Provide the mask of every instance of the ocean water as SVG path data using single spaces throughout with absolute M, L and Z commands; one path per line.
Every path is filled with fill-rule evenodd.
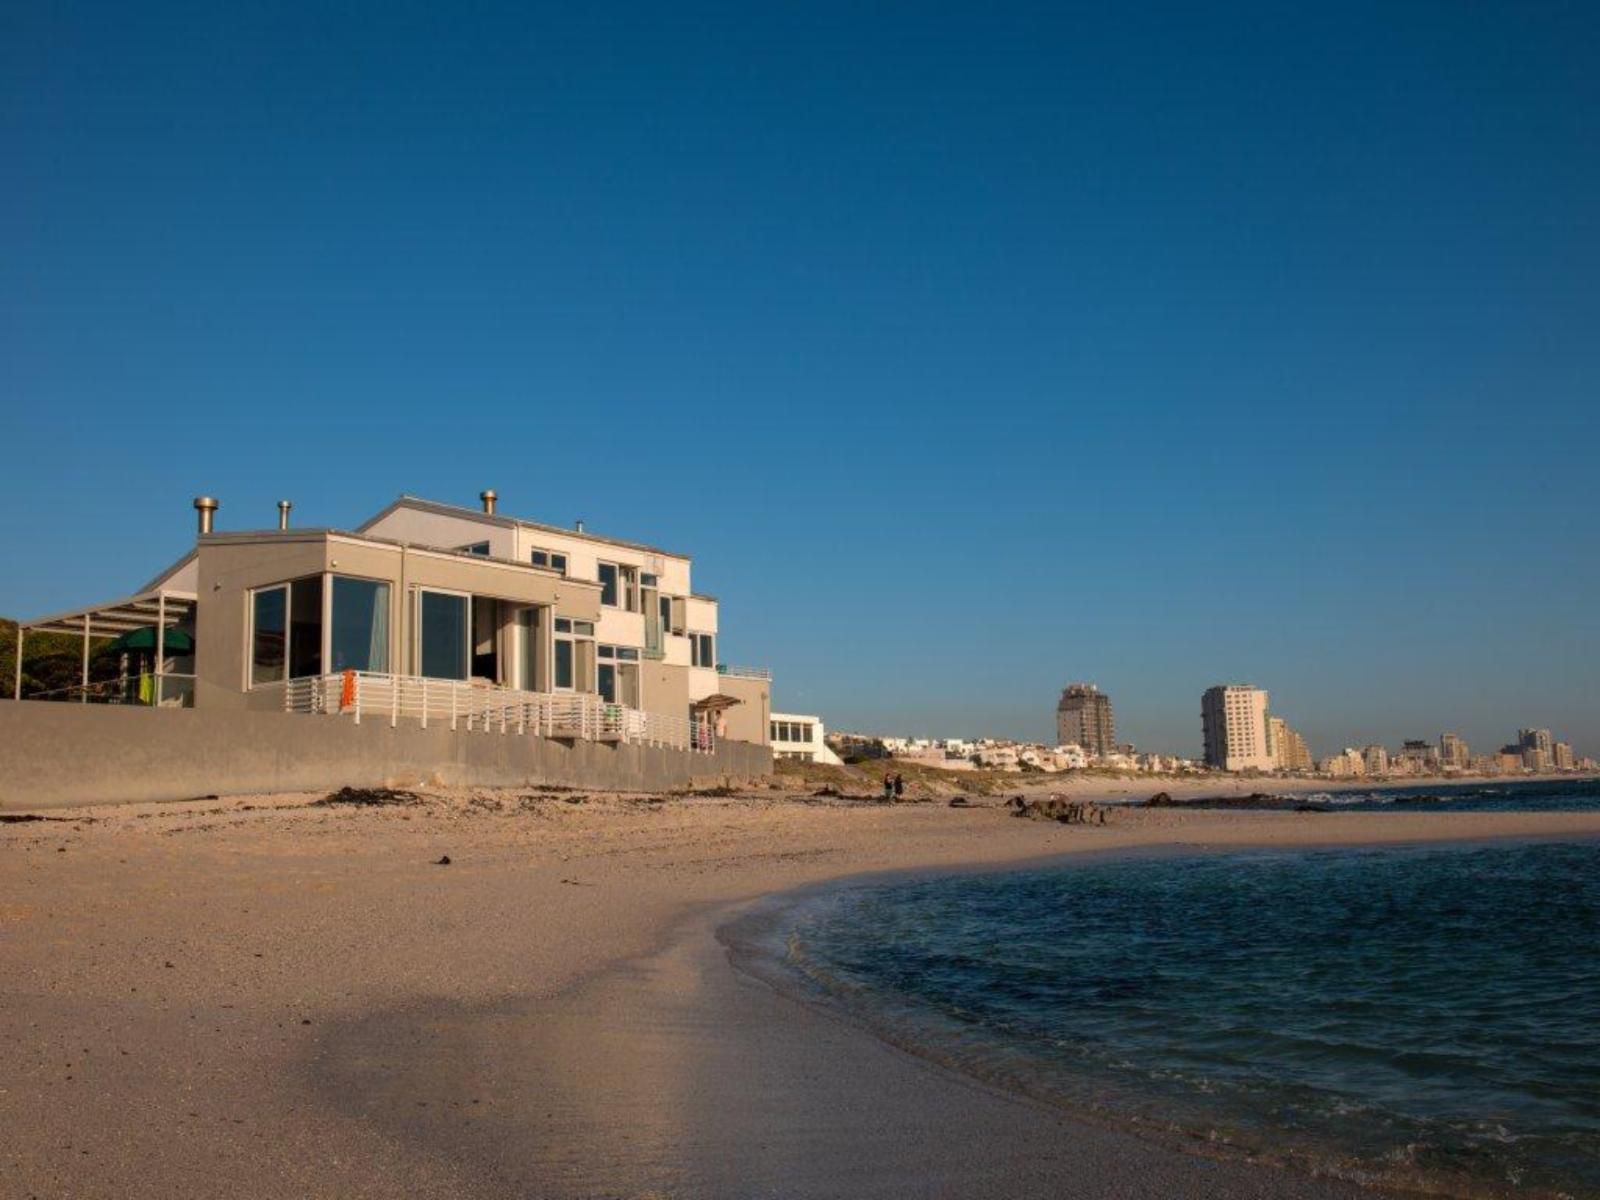
M 1571 780 L 1507 781 L 1483 780 L 1429 787 L 1417 786 L 1390 786 L 1365 790 L 1319 793 L 1295 798 L 1343 810 L 1365 810 L 1410 807 L 1420 811 L 1505 811 L 1518 810 L 1571 811 L 1600 809 L 1600 779 L 1575 779 Z
M 1119 858 L 1035 870 L 850 886 L 809 898 L 788 913 L 772 947 L 786 965 L 892 1040 L 995 1084 L 1149 1133 L 1362 1180 L 1458 1196 L 1600 1196 L 1600 842 L 1575 842 Z

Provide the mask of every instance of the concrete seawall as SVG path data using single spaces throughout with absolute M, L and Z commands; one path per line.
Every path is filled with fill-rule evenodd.
M 652 791 L 676 788 L 729 776 L 759 776 L 772 771 L 771 750 L 751 743 L 723 741 L 713 755 L 642 746 L 559 740 L 509 733 L 452 731 L 445 726 L 370 720 L 358 725 L 348 718 L 266 712 L 166 709 L 0 700 L 0 810 L 36 809 L 81 804 L 183 799 L 204 796 L 430 783 L 492 786 L 563 785 L 602 790 Z

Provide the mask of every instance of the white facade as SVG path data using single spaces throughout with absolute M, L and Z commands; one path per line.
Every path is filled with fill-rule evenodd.
M 842 760 L 826 745 L 824 724 L 819 716 L 778 713 L 772 713 L 770 717 L 770 741 L 775 759 L 792 759 L 841 766 Z
M 1270 771 L 1277 767 L 1267 724 L 1268 692 L 1248 685 L 1220 685 L 1207 690 L 1201 703 L 1206 762 L 1210 765 L 1229 771 L 1255 770 Z

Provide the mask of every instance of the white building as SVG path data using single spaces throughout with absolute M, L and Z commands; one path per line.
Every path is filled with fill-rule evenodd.
M 792 759 L 840 766 L 842 760 L 826 745 L 824 724 L 819 716 L 771 713 L 769 729 L 770 741 L 775 759 Z
M 1267 727 L 1268 692 L 1249 685 L 1219 685 L 1206 690 L 1202 700 L 1202 713 L 1205 759 L 1210 766 L 1229 771 L 1255 770 L 1270 771 L 1278 766 Z

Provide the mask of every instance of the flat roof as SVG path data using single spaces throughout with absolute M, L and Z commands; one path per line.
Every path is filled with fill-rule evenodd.
M 472 563 L 510 567 L 550 576 L 584 587 L 599 589 L 601 585 L 596 581 L 568 576 L 553 568 L 543 567 L 517 559 L 476 553 L 457 547 L 440 547 L 370 534 L 325 527 L 299 527 L 283 530 L 274 528 L 252 531 L 226 531 L 200 535 L 200 544 L 250 544 L 292 540 L 313 540 L 335 538 L 450 557 Z

